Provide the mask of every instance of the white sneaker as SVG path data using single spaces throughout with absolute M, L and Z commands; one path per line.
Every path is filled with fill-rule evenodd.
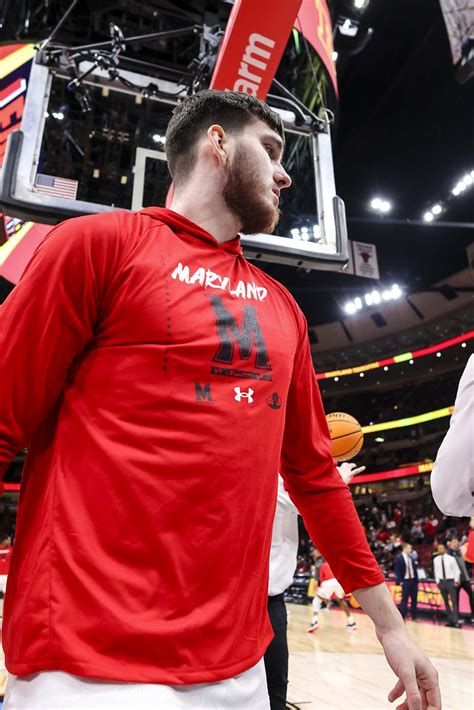
M 312 633 L 317 630 L 318 630 L 319 626 L 318 620 L 314 618 L 310 626 L 308 627 L 307 632 L 308 633 Z
M 350 630 L 354 630 L 357 629 L 357 625 L 354 619 L 350 617 L 346 624 L 346 628 Z

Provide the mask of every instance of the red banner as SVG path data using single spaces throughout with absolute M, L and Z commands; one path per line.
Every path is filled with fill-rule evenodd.
M 302 0 L 301 6 L 295 26 L 312 46 L 323 62 L 330 76 L 336 95 L 338 95 L 338 89 L 335 63 L 332 57 L 333 53 L 333 36 L 331 20 L 326 0 Z
M 210 85 L 210 89 L 231 90 L 254 95 L 264 100 L 267 95 L 284 51 L 293 25 L 296 19 L 302 0 L 285 0 L 277 4 L 272 0 L 236 0 L 231 13 Z
M 0 165 L 2 164 L 8 136 L 14 130 L 20 127 L 23 111 L 27 85 L 31 66 L 31 62 L 34 52 L 32 45 L 8 45 L 0 48 Z

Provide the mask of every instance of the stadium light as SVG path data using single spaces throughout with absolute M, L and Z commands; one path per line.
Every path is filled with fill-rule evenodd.
M 290 235 L 294 240 L 307 241 L 312 241 L 317 242 L 321 240 L 321 228 L 319 224 L 308 225 L 304 225 L 300 227 L 295 227 L 290 230 Z
M 441 213 L 442 211 L 442 207 L 440 204 L 436 204 L 432 206 L 431 211 L 434 215 L 437 215 Z
M 367 293 L 362 297 L 357 296 L 351 301 L 346 302 L 344 306 L 344 311 L 349 315 L 353 315 L 358 311 L 362 309 L 364 305 L 370 307 L 379 305 L 383 302 L 398 300 L 403 297 L 403 292 L 398 284 L 393 284 L 390 289 L 385 289 L 381 292 L 375 289 Z
M 474 181 L 474 170 L 467 173 L 459 180 L 451 191 L 454 196 L 457 196 L 473 185 Z
M 390 202 L 379 197 L 376 197 L 371 200 L 370 205 L 371 209 L 383 213 L 388 213 L 392 207 Z
M 166 140 L 166 137 L 159 134 L 154 134 L 152 138 L 155 143 L 160 143 L 164 144 Z
M 423 217 L 424 221 L 429 222 L 433 221 L 434 217 L 432 212 L 430 211 L 428 211 L 424 213 Z

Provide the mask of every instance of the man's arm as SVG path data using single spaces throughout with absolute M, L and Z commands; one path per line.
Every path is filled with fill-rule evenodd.
M 349 491 L 336 469 L 332 459 L 330 438 L 312 362 L 308 338 L 304 332 L 294 359 L 293 375 L 288 395 L 285 432 L 283 444 L 281 472 L 290 495 L 303 517 L 306 527 L 315 543 L 329 563 L 336 577 L 346 592 L 357 590 L 358 601 L 375 623 L 377 635 L 382 644 L 389 663 L 400 679 L 390 695 L 391 701 L 407 690 L 408 701 L 400 706 L 400 710 L 422 710 L 421 697 L 427 699 L 423 710 L 437 710 L 441 707 L 436 672 L 430 662 L 415 645 L 406 632 L 402 619 L 384 583 L 384 578 L 371 552 Z
M 460 381 L 449 429 L 438 451 L 435 464 L 431 476 L 431 486 L 434 500 L 439 509 L 446 515 L 463 516 L 474 516 L 474 355 L 471 355 Z
M 50 232 L 36 250 L 20 281 L 0 309 L 0 477 L 16 453 L 29 444 L 32 436 L 54 405 L 61 393 L 74 360 L 94 336 L 94 327 L 108 274 L 114 263 L 116 220 L 109 215 L 107 219 L 84 217 L 65 222 Z
M 376 635 L 382 646 L 389 665 L 397 676 L 398 681 L 387 697 L 392 702 L 406 692 L 406 699 L 396 710 L 439 710 L 441 706 L 441 700 L 439 688 L 437 671 L 406 632 L 403 620 L 385 584 L 381 584 L 376 586 L 363 589 L 354 590 L 353 595 L 375 624 Z
M 460 583 L 460 578 L 461 574 L 459 565 L 456 558 L 451 556 L 451 560 L 452 559 L 454 564 L 452 565 L 453 569 L 454 580 L 457 587 Z

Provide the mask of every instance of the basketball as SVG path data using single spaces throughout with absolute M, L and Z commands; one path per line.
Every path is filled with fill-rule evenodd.
M 343 412 L 335 412 L 326 415 L 332 446 L 332 455 L 337 462 L 342 462 L 351 460 L 359 453 L 363 445 L 364 439 L 361 426 L 357 420 L 350 415 Z

